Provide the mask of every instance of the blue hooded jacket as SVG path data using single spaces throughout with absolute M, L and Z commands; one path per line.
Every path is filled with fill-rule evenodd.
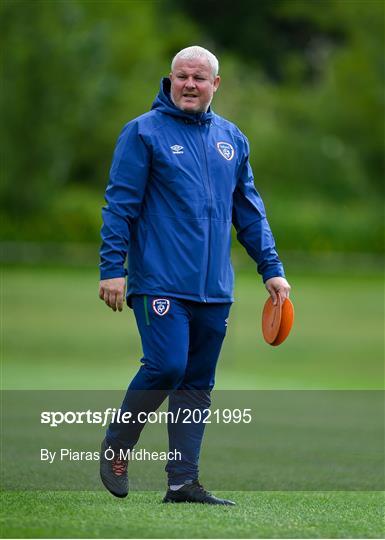
M 237 238 L 256 262 L 264 281 L 275 276 L 284 276 L 283 267 L 275 249 L 274 239 L 267 220 L 263 203 L 254 186 L 252 171 L 249 162 L 249 147 L 247 139 L 234 124 L 217 115 L 210 109 L 205 113 L 193 114 L 183 112 L 174 105 L 170 97 L 170 79 L 164 78 L 158 95 L 150 111 L 125 125 L 117 141 L 105 197 L 107 203 L 102 212 L 101 279 L 126 276 L 125 263 L 128 254 L 128 276 L 127 297 L 137 294 L 160 295 L 187 299 L 200 302 L 233 302 L 233 272 L 230 257 L 232 223 L 237 231 Z

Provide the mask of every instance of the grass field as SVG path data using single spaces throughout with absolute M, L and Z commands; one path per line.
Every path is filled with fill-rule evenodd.
M 8 491 L 2 493 L 2 537 L 178 538 L 334 537 L 339 538 L 355 537 L 380 538 L 384 536 L 384 500 L 382 492 L 355 492 L 241 491 L 226 493 L 239 504 L 234 508 L 210 508 L 187 505 L 171 506 L 160 505 L 162 492 L 134 492 L 124 501 L 115 500 L 103 491 Z M 295 276 L 291 278 L 296 315 L 295 327 L 288 341 L 279 348 L 268 347 L 261 338 L 260 315 L 266 293 L 257 278 L 245 274 L 237 279 L 236 296 L 217 376 L 217 388 L 258 389 L 381 389 L 383 384 L 383 284 L 381 275 L 361 276 Z M 88 270 L 7 268 L 3 273 L 3 334 L 2 371 L 3 389 L 123 389 L 136 370 L 141 351 L 131 310 L 121 314 L 110 312 L 97 297 L 98 273 Z
M 308 277 L 291 276 L 292 294 L 296 315 L 295 326 L 289 340 L 279 348 L 267 346 L 262 339 L 260 321 L 263 304 L 267 294 L 258 276 L 243 275 L 238 277 L 236 284 L 236 300 L 231 311 L 228 330 L 217 372 L 216 388 L 243 389 L 367 389 L 382 388 L 384 371 L 383 360 L 383 277 L 378 274 L 356 278 L 348 275 Z M 98 276 L 96 271 L 89 271 L 9 268 L 3 272 L 4 303 L 3 387 L 15 389 L 122 389 L 138 368 L 141 348 L 132 311 L 128 308 L 122 313 L 113 313 L 97 298 Z
M 314 493 L 286 492 L 282 493 L 262 492 L 256 493 L 244 492 L 222 493 L 236 500 L 237 506 L 224 508 L 189 505 L 162 505 L 160 493 L 147 492 L 135 493 L 125 500 L 116 500 L 104 493 L 42 492 L 36 493 L 10 493 L 3 497 L 3 533 L 5 537 L 31 538 L 217 538 L 383 538 L 383 498 L 380 494 L 344 492 Z

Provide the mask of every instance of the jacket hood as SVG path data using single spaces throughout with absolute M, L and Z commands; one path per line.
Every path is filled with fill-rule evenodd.
M 175 106 L 171 99 L 170 93 L 171 85 L 171 80 L 167 77 L 165 77 L 161 80 L 159 92 L 152 105 L 151 110 L 155 109 L 162 113 L 166 114 L 186 120 L 192 123 L 199 122 L 210 122 L 213 116 L 213 113 L 210 107 L 206 113 L 188 113 L 183 111 Z

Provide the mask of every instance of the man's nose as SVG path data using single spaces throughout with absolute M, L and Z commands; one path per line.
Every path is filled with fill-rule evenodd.
M 194 88 L 195 86 L 195 80 L 191 77 L 186 80 L 186 87 L 190 88 Z

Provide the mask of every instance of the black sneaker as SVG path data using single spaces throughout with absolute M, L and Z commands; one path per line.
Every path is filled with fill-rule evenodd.
M 119 454 L 111 460 L 106 458 L 114 451 L 109 447 L 108 447 L 105 439 L 101 443 L 100 462 L 100 476 L 104 485 L 110 493 L 117 497 L 122 498 L 126 497 L 128 493 L 128 481 L 127 468 L 128 464 L 127 460 L 119 459 Z M 106 456 L 106 450 L 108 450 L 107 457 Z
M 168 489 L 163 501 L 165 503 L 180 503 L 185 502 L 218 505 L 235 505 L 235 502 L 229 500 L 217 498 L 209 492 L 205 490 L 201 484 L 197 481 L 192 482 L 194 483 L 186 484 L 176 491 Z

